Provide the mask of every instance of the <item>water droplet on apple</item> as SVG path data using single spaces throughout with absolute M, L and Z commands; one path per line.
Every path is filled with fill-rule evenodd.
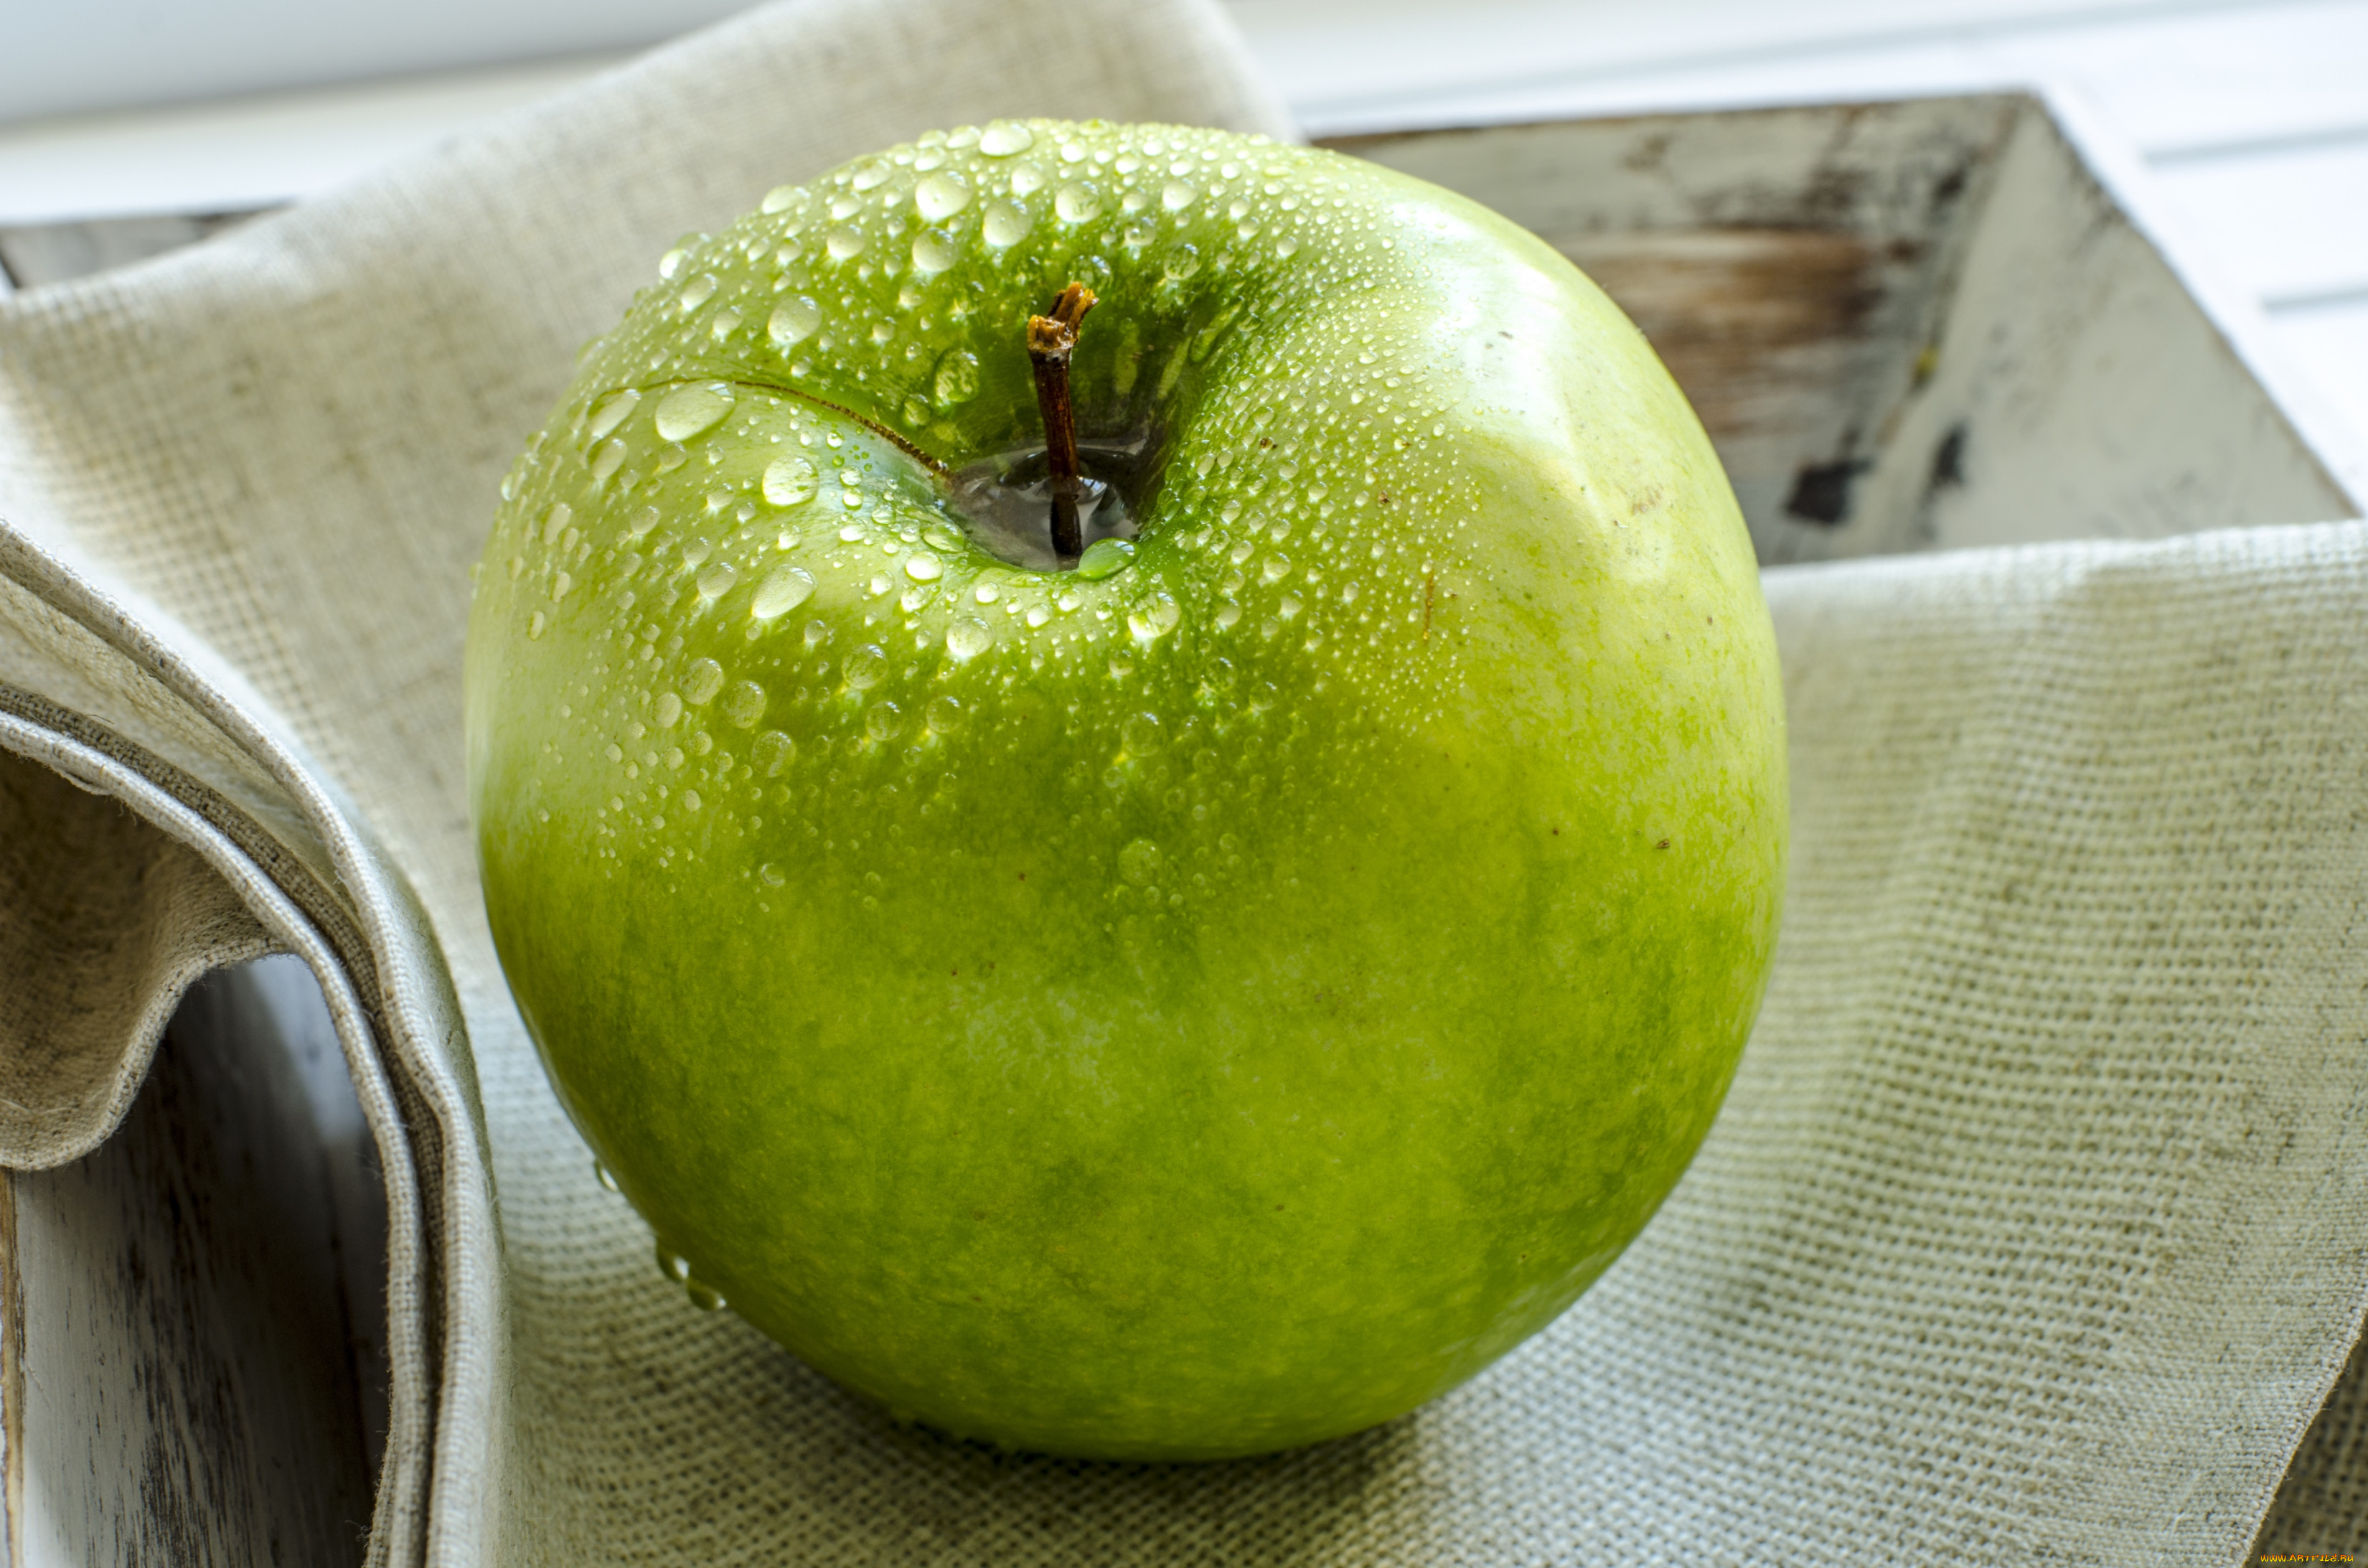
M 768 695 L 763 687 L 753 681 L 744 680 L 732 686 L 723 696 L 721 710 L 726 719 L 739 728 L 752 728 L 762 715 L 768 703 Z
M 972 193 L 968 183 L 958 174 L 950 170 L 942 170 L 923 177 L 915 189 L 915 204 L 923 221 L 931 223 L 938 223 L 962 210 L 970 201 Z
M 757 875 L 767 886 L 778 888 L 785 884 L 787 876 L 776 863 L 767 862 L 758 866 Z
M 688 1281 L 690 1276 L 690 1267 L 688 1259 L 672 1251 L 661 1239 L 655 1244 L 655 1260 L 662 1274 L 669 1280 L 678 1284 Z
M 659 402 L 655 414 L 655 427 L 662 437 L 669 441 L 684 441 L 713 427 L 730 413 L 735 401 L 731 388 L 723 382 L 708 382 L 677 388 Z
M 762 476 L 762 494 L 768 504 L 778 507 L 788 507 L 803 504 L 817 494 L 817 472 L 811 460 L 802 456 L 785 454 L 768 464 Z
M 951 734 L 960 728 L 965 717 L 962 707 L 959 700 L 951 695 L 943 695 L 931 702 L 927 711 L 928 728 L 939 734 Z
M 718 280 L 712 273 L 697 276 L 681 290 L 677 297 L 680 307 L 687 312 L 697 308 L 712 297 L 718 288 Z
M 988 206 L 982 226 L 982 235 L 988 244 L 997 249 L 1008 248 L 1025 237 L 1032 225 L 1032 217 L 1026 209 L 1011 202 L 998 201 Z
M 1156 714 L 1143 712 L 1131 716 L 1121 727 L 1121 739 L 1127 753 L 1136 756 L 1147 756 L 1156 753 L 1164 744 L 1161 722 Z
M 553 504 L 547 513 L 541 533 L 541 542 L 547 546 L 556 541 L 561 534 L 570 524 L 573 515 L 573 507 L 563 500 Z
M 720 1311 L 727 1305 L 726 1299 L 713 1289 L 695 1279 L 685 1280 L 686 1294 L 692 1305 L 700 1311 L 711 1312 Z
M 794 203 L 803 193 L 801 187 L 791 185 L 775 187 L 768 192 L 760 206 L 760 211 L 768 215 L 780 212 Z
M 647 534 L 662 520 L 658 508 L 654 506 L 645 506 L 638 510 L 628 521 L 628 530 L 632 537 L 639 538 Z
M 1161 193 L 1162 205 L 1169 211 L 1178 211 L 1190 205 L 1198 197 L 1198 190 L 1191 184 L 1179 180 L 1170 180 L 1163 186 Z
M 825 250 L 832 259 L 844 262 L 859 255 L 869 245 L 870 237 L 867 232 L 850 227 L 842 226 L 832 230 L 825 240 Z
M 1088 545 L 1080 556 L 1076 569 L 1078 575 L 1087 580 L 1099 580 L 1110 577 L 1124 570 L 1131 564 L 1134 555 L 1134 546 L 1131 541 L 1106 537 Z
M 530 616 L 528 626 L 528 635 L 530 640 L 539 639 L 543 633 L 547 625 L 545 614 L 538 609 Z
M 1181 615 L 1180 608 L 1172 597 L 1163 593 L 1155 595 L 1147 603 L 1131 611 L 1128 618 L 1130 630 L 1138 640 L 1148 642 L 1165 635 L 1178 624 Z
M 992 642 L 992 631 L 984 623 L 971 619 L 962 619 L 954 622 L 947 631 L 945 639 L 947 650 L 955 659 L 967 661 L 986 651 Z
M 894 738 L 902 728 L 902 713 L 895 702 L 883 700 L 873 704 L 867 712 L 865 722 L 866 733 L 873 742 L 882 743 Z
M 1158 846 L 1148 838 L 1138 838 L 1130 842 L 1119 852 L 1118 864 L 1121 876 L 1129 884 L 1138 887 L 1153 884 L 1158 875 L 1163 857 Z
M 1033 134 L 1026 125 L 998 120 L 986 127 L 977 139 L 978 149 L 983 154 L 992 157 L 1008 156 L 1026 151 L 1035 143 Z
M 892 176 L 893 169 L 887 163 L 875 160 L 863 165 L 853 173 L 851 183 L 856 191 L 869 191 L 886 182 Z
M 1239 621 L 1242 612 L 1237 604 L 1227 603 L 1221 606 L 1214 615 L 1214 623 L 1219 630 L 1229 630 Z
M 654 704 L 653 718 L 659 728 L 667 728 L 678 721 L 683 709 L 683 699 L 674 691 L 661 693 Z
M 588 437 L 595 441 L 608 437 L 641 402 L 642 393 L 638 390 L 626 389 L 609 395 L 594 406 L 586 427 Z
M 670 281 L 675 278 L 688 256 L 689 246 L 686 244 L 673 247 L 661 257 L 658 269 L 661 279 Z
M 750 610 L 751 617 L 760 621 L 769 621 L 806 602 L 815 590 L 815 578 L 802 567 L 786 566 L 774 569 L 759 584 L 752 597 Z
M 1263 582 L 1270 584 L 1280 581 L 1292 571 L 1292 562 L 1285 557 L 1277 554 L 1269 556 L 1260 569 Z
M 689 665 L 684 671 L 681 682 L 683 699 L 694 706 L 703 705 L 713 699 L 721 688 L 723 679 L 723 672 L 720 665 L 712 658 L 700 658 Z
M 1091 221 L 1100 213 L 1102 203 L 1101 196 L 1090 187 L 1076 184 L 1063 186 L 1055 197 L 1055 211 L 1063 222 L 1073 223 L 1080 223 Z
M 792 738 L 780 731 L 766 731 L 757 736 L 751 747 L 751 765 L 757 773 L 768 778 L 779 777 L 794 758 L 795 745 Z
M 803 630 L 803 638 L 805 646 L 810 650 L 820 646 L 829 641 L 832 635 L 832 628 L 828 622 L 817 619 L 809 622 Z
M 904 565 L 905 574 L 914 581 L 925 583 L 938 580 L 942 574 L 943 567 L 939 558 L 933 553 L 923 552 L 908 557 Z
M 939 358 L 935 368 L 932 388 L 936 403 L 941 408 L 951 408 L 967 401 L 976 394 L 979 387 L 980 361 L 974 354 L 956 347 L 949 350 Z
M 883 649 L 874 643 L 860 646 L 845 662 L 845 680 L 848 688 L 859 691 L 867 689 L 878 682 L 885 672 L 887 658 Z
M 610 439 L 597 449 L 588 464 L 590 474 L 596 483 L 605 483 L 620 467 L 628 454 L 625 443 L 620 439 Z
M 942 551 L 951 551 L 961 548 L 964 537 L 959 529 L 942 520 L 928 524 L 922 530 L 922 540 L 934 549 Z
M 812 335 L 821 325 L 822 313 L 818 303 L 811 297 L 798 296 L 782 301 L 772 312 L 768 323 L 768 335 L 777 347 L 786 349 Z
M 953 234 L 943 229 L 930 229 L 918 233 L 912 243 L 911 254 L 914 267 L 923 273 L 934 274 L 951 268 L 960 257 L 961 245 Z
M 728 562 L 719 562 L 708 567 L 698 575 L 697 582 L 698 591 L 704 599 L 711 602 L 720 597 L 733 585 L 737 576 L 736 569 Z
M 597 1181 L 603 1188 L 612 1193 L 621 1193 L 621 1188 L 614 1175 L 602 1164 L 596 1160 L 594 1165 Z

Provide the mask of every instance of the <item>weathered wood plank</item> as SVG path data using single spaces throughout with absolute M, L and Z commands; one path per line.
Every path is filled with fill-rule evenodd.
M 5 1434 L 11 1565 L 107 1563 L 201 1567 L 359 1562 L 370 1524 L 375 1460 L 361 1386 L 383 1379 L 381 1293 L 357 1296 L 352 1281 L 382 1267 L 368 1221 L 353 1219 L 377 1193 L 366 1142 L 324 1127 L 314 1107 L 336 1089 L 278 1030 L 251 978 L 234 971 L 206 982 L 184 1003 L 131 1116 L 100 1151 L 64 1168 L 0 1177 L 0 1434 Z

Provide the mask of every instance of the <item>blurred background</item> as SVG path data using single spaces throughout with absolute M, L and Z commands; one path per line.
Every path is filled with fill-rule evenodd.
M 2368 433 L 2368 0 L 1227 0 L 1254 53 L 1313 136 L 1395 128 L 1956 92 L 2044 83 L 2078 94 L 2141 160 L 2181 250 L 2260 305 L 2281 347 L 2340 414 Z M 312 193 L 741 8 L 739 0 L 410 0 L 400 7 L 353 0 L 8 0 L 0 64 L 0 260 L 17 287 L 168 247 L 233 216 Z

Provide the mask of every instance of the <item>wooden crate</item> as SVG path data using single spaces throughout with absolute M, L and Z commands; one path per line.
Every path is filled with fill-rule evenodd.
M 2159 244 L 2135 165 L 2085 126 L 2077 107 L 2022 93 L 1358 136 L 1331 144 L 1467 194 L 1543 235 L 1590 274 L 1636 321 L 1695 403 L 1725 463 L 1764 563 L 2087 536 L 2156 538 L 2224 526 L 2326 520 L 2362 514 L 2368 476 L 2353 438 L 2281 364 L 2254 308 Z
M 2325 519 L 2361 513 L 2364 468 L 2347 435 L 2280 370 L 2252 312 L 2159 245 L 2128 167 L 2066 108 L 2028 95 L 1991 96 L 1356 136 L 1337 146 L 1470 194 L 1543 234 L 1588 269 L 1636 319 L 1695 402 L 1727 465 L 1764 562 L 2083 536 L 2152 538 L 2217 526 Z M 132 1560 L 227 1563 L 357 1561 L 383 1419 L 383 1230 L 361 1124 L 311 981 L 283 959 L 211 981 L 182 1011 L 130 1121 L 104 1148 L 71 1168 L 0 1178 L 0 1437 L 5 1437 L 6 1559 L 11 1565 Z M 222 219 L 0 233 L 0 256 L 29 287 L 198 237 Z

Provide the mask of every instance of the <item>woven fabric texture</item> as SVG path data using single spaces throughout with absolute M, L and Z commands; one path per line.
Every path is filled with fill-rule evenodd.
M 1796 862 L 1775 983 L 1725 1112 L 1694 1168 L 1645 1238 L 1569 1315 L 1465 1389 L 1384 1429 L 1315 1450 L 1217 1468 L 1103 1467 L 996 1455 L 901 1428 L 657 1278 L 642 1224 L 597 1182 L 509 1005 L 481 917 L 462 790 L 459 665 L 468 579 L 508 459 L 675 235 L 726 221 L 776 184 L 928 128 L 1026 111 L 1288 130 L 1217 13 L 1188 2 L 805 0 L 754 14 L 356 188 L 134 270 L 0 302 L 0 681 L 15 687 L 6 809 L 101 822 L 28 770 L 80 744 L 159 782 L 118 853 L 45 862 L 54 906 L 110 916 L 113 943 L 204 896 L 120 892 L 127 858 L 197 845 L 269 940 L 303 953 L 324 982 L 390 1175 L 395 1415 L 372 1558 L 397 1563 L 1410 1564 L 1618 1561 L 2216 1563 L 2240 1562 L 2355 1341 L 2368 1286 L 2367 881 L 2368 526 L 2350 524 L 1789 570 L 1770 575 L 1793 719 Z M 2330 1405 L 2271 1528 L 2327 1540 L 2357 1523 L 2347 1427 Z M 132 980 L 95 1093 L 136 1069 L 166 985 Z M 70 935 L 6 861 L 8 943 Z M 0 1074 L 35 1071 L 35 1040 L 9 1028 Z

